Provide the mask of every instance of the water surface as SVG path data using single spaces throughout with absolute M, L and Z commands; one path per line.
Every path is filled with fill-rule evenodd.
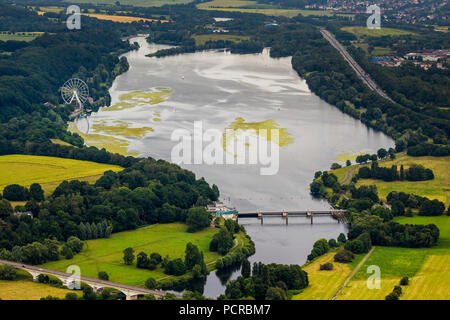
M 278 174 L 270 176 L 260 175 L 260 165 L 181 165 L 220 187 L 221 199 L 241 210 L 321 209 L 330 207 L 326 202 L 311 198 L 308 187 L 316 170 L 328 170 L 331 163 L 343 153 L 376 152 L 380 147 L 388 148 L 394 145 L 393 140 L 381 133 L 368 128 L 359 121 L 348 116 L 311 93 L 305 81 L 298 76 L 291 66 L 291 58 L 271 59 L 267 49 L 262 54 L 236 55 L 221 51 L 200 52 L 160 58 L 149 58 L 144 55 L 165 47 L 160 45 L 148 44 L 142 37 L 130 41 L 138 41 L 141 46 L 140 50 L 125 54 L 130 64 L 130 70 L 115 80 L 111 89 L 113 109 L 104 108 L 91 117 L 91 121 L 119 121 L 135 128 L 152 128 L 141 137 L 112 134 L 115 138 L 127 139 L 129 152 L 171 161 L 170 152 L 175 144 L 170 138 L 173 131 L 180 128 L 192 131 L 194 121 L 203 121 L 204 130 L 211 128 L 223 130 L 241 117 L 248 124 L 271 121 L 287 131 L 292 140 L 280 148 L 280 165 Z M 288 227 L 283 218 L 265 218 L 263 225 L 255 218 L 239 219 L 256 244 L 256 254 L 250 258 L 251 262 L 303 264 L 315 241 L 321 238 L 336 238 L 341 232 L 345 232 L 345 226 L 330 217 L 315 217 L 313 226 L 305 217 L 290 218 Z M 209 275 L 204 294 L 214 298 L 224 291 L 224 282 L 228 279 L 237 277 L 240 271 L 235 271 L 229 276 L 218 277 L 215 272 Z M 121 109 L 116 106 L 126 100 L 136 105 Z

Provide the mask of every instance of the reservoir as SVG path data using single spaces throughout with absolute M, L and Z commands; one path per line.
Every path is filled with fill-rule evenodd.
M 171 161 L 171 151 L 178 142 L 171 140 L 174 130 L 184 129 L 190 132 L 194 130 L 194 122 L 201 121 L 203 130 L 214 129 L 223 131 L 227 128 L 276 128 L 280 131 L 278 172 L 272 175 L 260 175 L 261 165 L 256 164 L 180 164 L 185 168 L 219 187 L 222 201 L 242 211 L 253 210 L 290 210 L 329 209 L 328 203 L 312 198 L 309 193 L 309 186 L 316 170 L 328 170 L 332 162 L 342 163 L 360 153 L 375 153 L 380 147 L 387 148 L 395 146 L 393 140 L 382 133 L 372 130 L 319 98 L 310 91 L 305 81 L 292 69 L 291 58 L 270 59 L 268 48 L 260 54 L 239 55 L 218 50 L 185 54 L 160 58 L 150 58 L 145 55 L 167 46 L 146 43 L 144 36 L 130 39 L 139 43 L 140 49 L 125 54 L 130 65 L 129 70 L 116 78 L 110 90 L 112 100 L 111 107 L 101 109 L 90 117 L 91 128 L 88 134 L 82 134 L 87 144 L 106 148 L 111 151 Z M 306 217 L 291 217 L 287 227 L 282 217 L 264 218 L 264 226 L 255 218 L 238 219 L 256 244 L 256 254 L 249 260 L 269 263 L 304 264 L 314 242 L 321 238 L 335 238 L 347 228 L 330 217 L 314 217 L 314 225 Z M 224 291 L 220 278 L 214 272 L 209 275 L 204 294 L 213 298 Z M 236 271 L 231 277 L 238 276 Z

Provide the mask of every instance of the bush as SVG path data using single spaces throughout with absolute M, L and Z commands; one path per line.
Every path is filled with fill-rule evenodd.
M 16 270 L 12 265 L 4 264 L 5 265 L 0 265 L 0 280 L 14 280 L 16 277 Z
M 72 249 L 66 244 L 65 243 L 62 247 L 61 251 L 61 255 L 65 257 L 67 259 L 72 259 L 74 255 Z
M 328 241 L 325 239 L 319 239 L 314 243 L 313 248 L 311 252 L 308 256 L 308 260 L 312 260 L 319 256 L 320 256 L 328 252 L 329 250 Z
M 74 292 L 70 292 L 66 294 L 65 299 L 66 300 L 78 300 L 78 298 L 77 294 L 73 293 Z
M 212 218 L 210 213 L 206 211 L 203 207 L 196 207 L 194 208 L 190 208 L 188 212 L 186 220 L 186 224 L 190 227 L 188 227 L 188 232 L 195 232 L 203 229 L 209 226 Z
M 98 278 L 102 280 L 109 281 L 109 275 L 104 271 L 100 271 L 98 274 Z
M 164 273 L 177 276 L 185 274 L 187 270 L 186 266 L 183 261 L 182 259 L 178 258 L 173 260 L 172 260 L 168 263 L 164 269 Z
M 38 282 L 41 283 L 49 283 L 50 281 L 50 280 L 49 276 L 44 274 L 40 274 L 37 279 L 38 279 Z
M 409 278 L 407 276 L 403 277 L 400 281 L 400 285 L 405 286 L 409 284 Z
M 328 246 L 332 248 L 336 247 L 340 246 L 339 245 L 335 239 L 330 239 L 328 242 Z
M 268 300 L 285 300 L 287 299 L 286 292 L 282 289 L 278 287 L 269 287 L 266 293 L 265 299 Z
M 137 256 L 136 263 L 136 267 L 139 268 L 144 268 L 142 269 L 148 268 L 149 264 L 149 260 L 147 254 L 144 252 L 140 252 Z
M 72 250 L 72 252 L 76 254 L 81 252 L 84 244 L 80 239 L 74 236 L 72 236 L 68 238 L 66 243 L 68 247 Z
M 149 289 L 155 289 L 157 286 L 157 281 L 153 278 L 148 278 L 145 283 L 145 287 Z
M 399 297 L 402 293 L 402 289 L 401 286 L 395 286 L 393 290 L 393 293 L 398 295 Z
M 388 294 L 385 298 L 385 300 L 399 300 L 399 295 L 396 294 L 392 292 L 393 293 Z
M 334 257 L 334 261 L 337 262 L 344 263 L 348 263 L 352 262 L 354 258 L 354 254 L 350 251 L 343 249 L 336 253 Z
M 153 259 L 154 263 L 158 264 L 162 262 L 162 256 L 158 253 L 151 253 L 150 257 L 151 263 Z
M 424 216 L 439 216 L 443 214 L 445 209 L 445 204 L 440 201 L 436 199 L 432 200 L 425 199 L 419 210 L 419 215 Z
M 344 247 L 345 249 L 350 251 L 353 253 L 357 254 L 364 253 L 364 246 L 363 242 L 357 239 L 351 241 L 347 241 Z
M 13 184 L 5 187 L 3 191 L 3 197 L 8 200 L 13 201 L 25 201 L 29 199 L 29 192 L 27 188 L 19 185 L 17 184 Z
M 332 263 L 330 262 L 326 262 L 328 263 L 322 264 L 320 266 L 320 270 L 333 270 L 334 267 Z
M 346 237 L 344 233 L 340 233 L 337 239 L 338 242 L 345 243 L 346 241 Z

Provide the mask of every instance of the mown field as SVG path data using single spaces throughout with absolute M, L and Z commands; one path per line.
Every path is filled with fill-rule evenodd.
M 331 251 L 326 254 L 316 259 L 312 262 L 302 268 L 308 273 L 309 286 L 300 293 L 294 296 L 293 295 L 293 300 L 329 300 L 335 293 L 361 260 L 365 254 L 357 255 L 352 263 L 347 264 L 343 263 L 336 263 L 333 261 L 336 251 Z M 334 269 L 329 271 L 321 270 L 319 269 L 321 264 L 327 263 L 328 262 L 333 263 Z
M 196 45 L 202 45 L 206 43 L 208 41 L 217 41 L 221 40 L 228 41 L 239 42 L 244 40 L 248 40 L 251 38 L 247 36 L 234 35 L 226 34 L 203 34 L 201 35 L 194 35 L 193 37 L 196 43 Z
M 30 275 L 24 271 L 19 270 L 16 280 L 12 281 L 0 280 L 0 298 L 3 300 L 38 300 L 43 297 L 50 295 L 54 297 L 64 298 L 66 294 L 70 292 L 75 293 L 80 296 L 82 291 L 74 291 L 66 289 L 56 288 L 49 285 L 33 282 L 31 275 Z
M 101 239 L 85 241 L 85 246 L 82 252 L 69 260 L 62 260 L 46 263 L 41 267 L 56 270 L 65 271 L 69 265 L 76 265 L 80 266 L 82 275 L 97 278 L 99 271 L 105 271 L 109 274 L 110 281 L 131 285 L 142 286 L 149 277 L 160 279 L 168 277 L 160 267 L 155 270 L 149 270 L 139 269 L 134 265 L 128 266 L 123 263 L 123 250 L 130 246 L 135 250 L 135 255 L 142 251 L 146 252 L 148 255 L 154 252 L 160 253 L 162 257 L 167 255 L 171 258 L 184 258 L 185 247 L 188 242 L 195 244 L 204 254 L 206 264 L 214 262 L 219 256 L 217 253 L 209 252 L 209 244 L 213 236 L 219 230 L 215 228 L 207 228 L 201 231 L 194 233 L 187 233 L 187 225 L 179 223 L 172 223 L 170 224 L 158 224 L 145 227 L 136 230 L 117 233 L 113 234 L 109 239 Z
M 396 163 L 399 171 L 400 165 L 404 165 L 405 170 L 412 164 L 419 164 L 425 167 L 433 170 L 435 177 L 433 180 L 423 181 L 400 181 L 386 182 L 381 180 L 369 179 L 359 179 L 356 186 L 367 185 L 376 185 L 378 190 L 378 195 L 385 200 L 387 195 L 392 191 L 399 191 L 427 197 L 431 199 L 437 199 L 443 202 L 448 206 L 450 205 L 450 177 L 448 173 L 450 170 L 450 157 L 433 157 L 429 156 L 423 157 L 412 157 L 402 154 L 398 154 L 396 159 L 382 161 L 378 162 L 381 167 L 390 167 Z M 357 173 L 360 166 L 355 165 L 331 171 L 338 177 L 338 182 L 343 179 L 346 171 L 354 169 L 353 175 Z
M 106 171 L 110 170 L 118 172 L 122 170 L 121 167 L 112 165 L 95 163 L 94 162 L 43 156 L 19 155 L 6 155 L 0 157 L 0 190 L 3 190 L 5 186 L 12 184 L 19 184 L 27 187 L 33 183 L 40 183 L 47 194 L 53 190 L 64 180 L 70 180 L 77 179 L 85 181 L 94 182 Z
M 410 280 L 410 286 L 403 286 L 403 294 L 400 298 L 405 300 L 410 299 L 450 299 L 450 217 L 446 216 L 438 217 L 402 217 L 396 218 L 396 222 L 403 224 L 436 224 L 440 230 L 440 239 L 438 245 L 431 248 L 419 249 L 392 247 L 377 247 L 335 299 L 341 300 L 383 300 L 399 282 L 402 277 L 407 276 Z M 310 285 L 300 293 L 292 297 L 296 300 L 329 300 L 344 282 L 362 259 L 364 254 L 357 255 L 352 263 L 348 264 L 334 263 L 333 258 L 336 251 L 331 251 L 302 267 L 308 274 Z M 372 265 L 378 265 L 381 270 L 381 289 L 375 289 L 371 290 L 367 288 L 367 279 L 371 274 L 367 274 L 367 268 Z M 335 266 L 333 271 L 320 271 L 319 266 L 329 261 Z
M 399 298 L 403 300 L 412 299 L 422 299 L 426 300 L 437 299 L 441 300 L 446 299 L 450 299 L 450 217 L 446 216 L 439 217 L 423 217 L 401 218 L 397 219 L 398 223 L 421 224 L 433 223 L 437 225 L 441 232 L 439 244 L 436 247 L 415 249 L 411 248 L 385 247 L 377 247 L 361 268 L 337 297 L 337 299 L 378 300 L 384 299 L 386 295 L 390 293 L 395 285 L 398 285 L 400 280 L 404 276 L 408 276 L 411 283 L 407 286 L 403 286 L 403 295 Z M 381 273 L 381 289 L 368 289 L 366 283 L 368 276 L 367 267 L 371 265 L 376 265 L 380 267 Z
M 413 32 L 406 30 L 391 28 L 382 27 L 379 29 L 368 29 L 367 27 L 359 26 L 349 26 L 341 28 L 341 30 L 352 33 L 358 37 L 358 38 L 367 37 L 380 37 L 389 35 L 392 36 L 396 36 L 414 34 Z

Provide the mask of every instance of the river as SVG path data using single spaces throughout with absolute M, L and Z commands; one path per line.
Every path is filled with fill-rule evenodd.
M 181 166 L 219 186 L 222 200 L 240 210 L 322 209 L 330 207 L 326 202 L 311 198 L 309 191 L 309 185 L 316 170 L 326 170 L 339 157 L 351 156 L 360 153 L 373 153 L 381 147 L 388 148 L 394 145 L 393 140 L 382 133 L 372 130 L 319 98 L 310 91 L 305 81 L 291 68 L 291 58 L 271 59 L 267 49 L 261 54 L 239 55 L 221 51 L 200 52 L 160 58 L 149 58 L 144 55 L 167 46 L 146 43 L 143 37 L 130 39 L 140 44 L 140 49 L 125 54 L 130 65 L 129 71 L 117 77 L 111 88 L 112 108 L 104 108 L 90 117 L 91 131 L 86 143 L 96 145 L 98 134 L 111 138 L 111 146 L 119 146 L 129 154 L 152 157 L 171 161 L 171 150 L 178 142 L 171 141 L 172 132 L 177 129 L 193 130 L 195 121 L 202 121 L 203 129 L 248 128 L 279 128 L 280 132 L 278 173 L 271 175 L 261 175 L 261 165 L 248 164 L 232 165 L 182 164 Z M 287 226 L 281 218 L 265 218 L 262 227 L 259 220 L 253 218 L 239 219 L 256 244 L 256 254 L 249 260 L 254 261 L 304 264 L 314 242 L 320 238 L 336 238 L 346 227 L 330 217 L 315 218 L 313 226 L 306 218 L 292 217 Z M 211 273 L 205 287 L 205 295 L 212 297 L 223 292 L 223 286 L 216 274 Z

